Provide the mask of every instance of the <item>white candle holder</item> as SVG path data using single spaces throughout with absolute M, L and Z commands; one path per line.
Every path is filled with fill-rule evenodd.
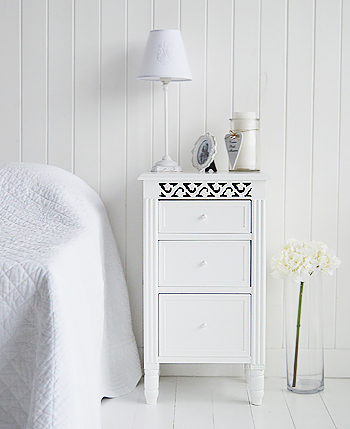
M 259 120 L 255 112 L 235 112 L 230 120 L 231 122 L 231 131 L 234 133 L 242 133 L 242 139 L 238 158 L 233 168 L 230 168 L 230 171 L 260 171 L 260 152 L 259 129 Z

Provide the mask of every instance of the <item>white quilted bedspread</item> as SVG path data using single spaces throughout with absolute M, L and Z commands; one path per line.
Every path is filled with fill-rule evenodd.
M 131 324 L 128 295 L 119 256 L 104 207 L 96 193 L 77 177 L 59 168 L 33 164 L 0 164 L 0 429 L 28 428 L 96 429 L 100 427 L 100 401 L 103 396 L 113 397 L 128 393 L 135 387 L 141 375 L 139 359 Z

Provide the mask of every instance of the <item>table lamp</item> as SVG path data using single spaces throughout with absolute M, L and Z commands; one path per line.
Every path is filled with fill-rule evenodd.
M 180 30 L 173 29 L 157 30 L 150 31 L 143 57 L 141 64 L 140 72 L 137 78 L 152 81 L 161 81 L 163 86 L 164 100 L 165 142 L 165 156 L 153 166 L 151 171 L 156 172 L 167 172 L 172 171 L 177 172 L 182 170 L 176 161 L 172 160 L 168 152 L 168 86 L 171 81 L 187 81 L 192 80 L 191 73 L 186 54 Z

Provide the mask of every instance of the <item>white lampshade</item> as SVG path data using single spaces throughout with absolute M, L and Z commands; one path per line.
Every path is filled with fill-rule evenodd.
M 153 80 L 160 80 L 165 79 L 173 81 L 185 81 L 192 80 L 192 77 L 185 50 L 180 30 L 172 29 L 156 30 L 150 31 L 143 57 L 139 74 L 138 79 Z

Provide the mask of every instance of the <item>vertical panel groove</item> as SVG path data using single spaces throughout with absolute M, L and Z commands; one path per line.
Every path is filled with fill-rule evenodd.
M 257 112 L 257 116 L 260 120 L 261 102 L 261 42 L 262 22 L 262 0 L 259 0 L 259 21 L 258 42 L 258 93 Z
M 338 99 L 339 103 L 338 108 L 338 124 L 337 159 L 337 178 L 336 187 L 337 185 L 336 193 L 337 197 L 336 218 L 336 254 L 339 255 L 339 237 L 340 231 L 339 227 L 340 201 L 340 160 L 341 142 L 342 120 L 341 121 L 342 113 L 342 81 L 343 75 L 342 71 L 343 61 L 343 30 L 344 26 L 343 9 L 344 7 L 343 0 L 340 0 L 340 12 L 339 21 L 340 27 L 339 36 L 339 95 Z M 338 275 L 338 270 L 336 270 L 335 275 L 336 282 L 335 291 L 335 303 L 334 301 L 335 309 L 334 332 L 334 349 L 338 348 L 337 347 L 337 327 L 338 319 L 337 315 L 338 287 L 339 276 Z
M 71 151 L 71 172 L 75 174 L 75 56 L 76 34 L 75 30 L 76 26 L 76 0 L 72 0 L 72 121 L 71 140 L 72 144 Z
M 178 93 L 177 91 L 178 99 L 178 107 L 177 116 L 178 114 L 177 123 L 177 137 L 178 135 L 177 142 L 177 162 L 180 163 L 181 149 L 180 135 L 181 129 L 181 86 L 182 85 L 178 84 Z M 182 23 L 182 0 L 178 0 L 178 27 L 181 31 Z
M 285 63 L 284 61 L 285 72 L 284 79 L 285 83 L 284 102 L 285 109 L 284 120 L 284 140 L 283 145 L 284 151 L 283 164 L 284 162 L 283 169 L 284 174 L 283 177 L 283 232 L 284 230 L 283 238 L 283 242 L 287 241 L 286 240 L 286 191 L 287 187 L 286 183 L 287 171 L 287 152 L 286 148 L 287 144 L 288 117 L 288 63 L 289 41 L 289 0 L 286 0 L 285 15 Z
M 339 247 L 339 200 L 340 178 L 340 157 L 341 137 L 342 123 L 341 119 L 342 107 L 342 74 L 343 54 L 342 56 L 343 48 L 343 0 L 340 0 L 340 5 L 339 28 L 340 26 L 339 35 L 340 35 L 339 40 L 339 90 L 338 103 L 339 101 L 338 110 L 338 121 L 337 152 L 337 173 L 338 171 L 337 180 L 337 187 L 336 191 L 337 197 L 337 218 L 336 220 L 337 224 L 336 251 L 338 255 L 339 250 L 338 245 Z
M 45 99 L 46 107 L 45 105 L 46 117 L 46 122 L 45 126 L 46 128 L 45 132 L 46 136 L 45 149 L 45 161 L 47 165 L 49 162 L 49 57 L 50 59 L 49 52 L 49 0 L 46 0 L 46 84 L 45 82 L 46 87 L 45 89 L 46 95 Z
M 127 204 L 127 172 L 128 150 L 128 108 L 129 104 L 128 93 L 128 65 L 129 61 L 128 52 L 128 0 L 124 0 L 124 53 L 125 59 L 124 68 L 124 86 L 125 90 L 124 95 L 125 110 L 124 125 L 124 151 L 125 155 L 124 164 L 124 193 L 125 197 L 124 206 L 124 210 L 125 228 L 124 232 L 125 254 L 124 264 L 125 270 L 125 277 L 127 277 L 127 256 L 128 252 L 127 233 L 128 229 Z
M 155 90 L 154 88 L 155 82 L 151 81 L 151 161 L 152 165 L 156 162 L 155 157 L 155 111 L 154 113 L 155 105 L 154 99 L 155 97 Z M 151 30 L 155 30 L 155 0 L 151 0 Z
M 204 105 L 205 103 L 204 110 L 204 133 L 208 132 L 207 126 L 208 128 L 208 30 L 209 32 L 208 25 L 208 0 L 205 0 L 204 16 L 205 18 L 204 33 L 205 31 L 204 38 L 205 36 L 204 49 L 204 59 L 205 63 L 204 74 Z
M 155 100 L 154 102 L 155 96 L 155 92 L 154 88 L 155 82 L 152 81 L 151 84 L 151 161 L 152 167 L 156 161 L 155 158 L 155 115 L 154 111 L 155 107 Z
M 155 0 L 151 0 L 151 30 L 155 30 Z
M 19 99 L 20 97 L 19 104 L 19 161 L 22 162 L 23 160 L 23 67 L 22 69 L 23 61 L 23 31 L 22 24 L 23 20 L 22 13 L 23 8 L 22 5 L 23 0 L 19 0 L 19 58 Z
M 309 226 L 309 239 L 313 239 L 313 230 L 312 226 L 313 212 L 313 204 L 314 196 L 313 192 L 314 180 L 314 161 L 315 139 L 315 75 L 316 53 L 316 0 L 313 0 L 313 24 L 312 57 L 312 93 L 312 97 L 311 110 L 312 108 L 311 117 L 312 122 L 311 125 L 311 141 L 310 168 L 310 203 Z
M 125 278 L 128 285 L 128 248 L 129 248 L 127 239 L 128 235 L 128 197 L 128 190 L 127 169 L 129 154 L 128 147 L 129 135 L 128 131 L 129 113 L 129 85 L 128 81 L 129 67 L 129 5 L 128 0 L 125 0 L 125 39 L 124 43 L 125 55 L 125 182 L 124 186 L 125 192 Z
M 99 0 L 99 22 L 98 35 L 99 39 L 98 44 L 98 87 L 99 85 L 98 94 L 98 154 L 98 166 L 97 171 L 98 179 L 97 190 L 100 197 L 101 195 L 101 166 L 102 158 L 101 154 L 102 150 L 102 128 L 101 130 L 102 124 L 102 75 L 101 77 L 102 71 L 102 0 Z
M 286 181 L 287 173 L 287 138 L 288 98 L 288 68 L 289 34 L 289 0 L 285 0 L 285 47 L 284 70 L 284 85 L 285 89 L 284 94 L 284 104 L 285 108 L 284 117 L 284 133 L 283 150 L 284 154 L 283 159 L 283 242 L 286 242 L 286 199 L 287 179 Z M 284 284 L 283 285 L 281 297 L 281 303 L 282 309 L 284 308 L 283 304 L 285 299 L 284 295 L 285 291 Z M 282 335 L 282 348 L 285 348 L 285 334 L 283 326 Z M 282 311 L 283 315 L 282 320 L 283 322 L 285 317 L 283 309 Z
M 231 45 L 232 43 L 231 50 L 231 56 L 232 54 L 231 63 L 231 83 L 230 81 L 231 87 L 231 109 L 230 116 L 232 119 L 233 115 L 234 110 L 235 112 L 234 99 L 235 99 L 234 94 L 234 80 L 235 76 L 234 69 L 234 65 L 235 45 L 235 0 L 232 0 L 232 24 L 231 29 L 232 27 L 231 40 Z
M 177 126 L 176 128 L 177 132 L 176 151 L 176 159 L 178 163 L 179 163 L 181 151 L 180 150 L 180 130 L 181 128 L 180 123 L 181 107 L 180 103 L 181 95 L 181 85 L 179 84 L 177 84 L 177 97 L 178 101 L 177 106 Z

